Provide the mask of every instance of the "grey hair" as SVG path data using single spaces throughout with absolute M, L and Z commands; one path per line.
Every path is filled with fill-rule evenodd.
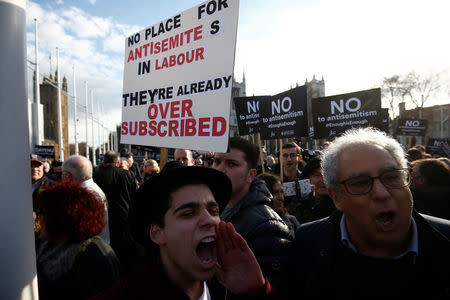
M 335 139 L 328 147 L 324 149 L 321 155 L 321 167 L 325 185 L 329 188 L 338 191 L 339 161 L 339 157 L 342 152 L 349 148 L 361 145 L 378 146 L 387 151 L 394 159 L 400 168 L 407 168 L 407 160 L 402 146 L 395 139 L 376 129 L 371 127 L 365 128 L 353 128 L 348 130 L 341 136 Z
M 62 165 L 62 172 L 66 172 L 70 173 L 75 180 L 79 180 L 84 181 L 91 179 L 93 171 L 91 162 L 87 158 L 83 156 L 77 155 L 72 155 L 65 160 Z

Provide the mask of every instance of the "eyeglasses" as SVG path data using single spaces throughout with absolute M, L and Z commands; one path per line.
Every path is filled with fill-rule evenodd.
M 299 154 L 293 153 L 289 154 L 285 154 L 281 155 L 284 157 L 282 158 L 287 158 L 289 157 L 293 159 L 299 156 Z
M 347 179 L 343 181 L 339 182 L 339 184 L 343 184 L 347 192 L 352 195 L 361 195 L 369 193 L 371 191 L 375 179 L 379 179 L 384 186 L 388 189 L 399 189 L 408 186 L 410 182 L 410 172 L 406 169 L 398 169 L 384 172 L 378 176 L 372 177 L 367 175 L 363 175 Z

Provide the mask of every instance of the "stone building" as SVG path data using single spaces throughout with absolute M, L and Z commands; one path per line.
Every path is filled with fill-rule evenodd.
M 231 137 L 238 136 L 238 128 L 237 121 L 236 112 L 233 99 L 236 97 L 246 97 L 246 87 L 245 74 L 244 72 L 242 82 L 237 82 L 233 76 L 232 85 L 232 90 L 230 106 L 229 130 L 229 136 Z
M 48 77 L 44 77 L 43 83 L 40 86 L 40 101 L 43 106 L 44 132 L 44 138 L 43 145 L 54 145 L 55 149 L 55 159 L 60 159 L 59 154 L 59 149 L 58 138 L 59 134 L 58 123 L 58 99 L 57 94 L 58 92 L 56 79 L 57 75 L 55 71 L 55 75 L 52 74 Z M 62 140 L 64 155 L 67 158 L 70 154 L 69 150 L 68 129 L 69 126 L 68 121 L 68 98 L 67 94 L 68 90 L 68 84 L 65 76 L 62 81 L 61 94 L 61 103 L 63 142 Z

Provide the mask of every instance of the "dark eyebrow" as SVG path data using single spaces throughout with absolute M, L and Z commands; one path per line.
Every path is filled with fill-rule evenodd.
M 191 208 L 192 209 L 196 209 L 200 207 L 201 206 L 199 203 L 195 202 L 190 202 L 181 205 L 174 210 L 173 214 L 175 214 L 180 211 L 182 210 Z M 208 208 L 213 207 L 217 207 L 218 205 L 219 204 L 215 201 L 210 201 L 206 204 Z
M 191 208 L 196 208 L 200 207 L 200 204 L 196 202 L 188 202 L 190 203 L 186 203 L 181 205 L 174 210 L 173 214 L 175 214 L 180 211 L 184 209 Z

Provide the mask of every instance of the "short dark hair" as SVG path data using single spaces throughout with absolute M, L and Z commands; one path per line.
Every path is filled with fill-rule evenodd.
M 273 193 L 273 186 L 278 182 L 282 183 L 281 182 L 281 179 L 278 177 L 269 173 L 265 173 L 257 176 L 257 178 L 258 178 L 264 181 L 270 193 Z
M 412 166 L 419 165 L 418 170 L 421 176 L 426 177 L 427 185 L 434 186 L 445 186 L 450 184 L 450 175 L 448 166 L 443 162 L 438 159 L 428 158 L 430 159 L 424 159 L 416 160 L 411 163 Z
M 124 157 L 128 159 L 131 157 L 133 157 L 133 154 L 130 152 L 125 152 L 123 153 L 122 154 L 121 152 L 120 157 Z
M 109 151 L 105 153 L 103 162 L 106 164 L 115 164 L 119 162 L 119 154 L 117 152 L 113 151 Z
M 415 148 L 410 148 L 407 152 L 407 158 L 409 162 L 410 162 L 424 158 L 423 157 L 422 152 L 419 150 Z
M 237 149 L 243 152 L 244 154 L 245 159 L 251 170 L 252 169 L 256 169 L 258 165 L 259 156 L 260 152 L 259 147 L 251 143 L 247 140 L 239 137 L 233 137 L 229 139 L 228 151 L 228 153 L 231 148 Z
M 320 157 L 312 157 L 314 158 L 309 159 L 305 167 L 303 168 L 302 173 L 302 179 L 309 179 L 311 176 L 315 171 L 316 170 L 321 168 L 321 161 Z
M 295 148 L 297 150 L 297 154 L 302 154 L 302 149 L 301 147 L 296 144 L 298 143 L 293 142 L 289 142 L 284 144 L 283 143 L 282 149 L 286 149 Z
M 207 184 L 219 206 L 220 211 L 224 209 L 231 195 L 231 182 L 225 173 L 219 171 L 211 168 L 195 166 L 186 167 L 180 161 L 173 161 L 172 166 L 166 167 L 169 163 L 166 164 L 161 172 L 144 183 L 139 189 L 136 194 L 133 202 L 130 206 L 130 214 L 129 218 L 132 233 L 136 240 L 144 245 L 152 247 L 155 245 L 150 241 L 149 232 L 152 223 L 164 228 L 164 217 L 171 205 L 171 194 L 183 186 L 193 184 Z

